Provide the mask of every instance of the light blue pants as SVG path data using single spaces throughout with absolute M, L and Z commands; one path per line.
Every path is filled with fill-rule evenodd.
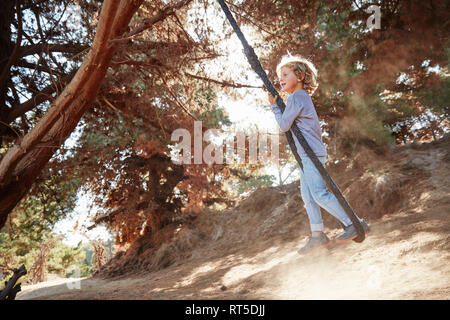
M 338 201 L 334 194 L 328 191 L 324 180 L 320 173 L 312 161 L 307 155 L 301 158 L 304 170 L 300 169 L 300 183 L 301 195 L 304 202 L 304 206 L 308 215 L 310 223 L 311 231 L 323 231 L 323 222 L 320 207 L 326 210 L 340 221 L 346 226 L 352 224 L 345 211 Z M 325 155 L 318 158 L 325 167 L 326 158 Z

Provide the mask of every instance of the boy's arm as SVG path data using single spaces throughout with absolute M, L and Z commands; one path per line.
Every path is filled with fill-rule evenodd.
M 272 104 L 272 110 L 282 132 L 288 132 L 291 127 L 295 119 L 302 114 L 303 109 L 304 111 L 304 106 L 299 96 L 290 95 L 286 102 L 286 107 L 284 112 L 282 114 L 280 107 L 276 104 Z

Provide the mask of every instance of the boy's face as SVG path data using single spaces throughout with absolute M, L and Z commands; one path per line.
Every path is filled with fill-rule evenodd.
M 281 87 L 282 90 L 289 93 L 292 93 L 298 90 L 302 90 L 302 83 L 300 79 L 298 79 L 294 72 L 290 67 L 286 66 L 285 66 L 281 68 L 278 76 Z

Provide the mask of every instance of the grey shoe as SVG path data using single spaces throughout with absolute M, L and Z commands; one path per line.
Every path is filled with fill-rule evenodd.
M 355 239 L 358 235 L 356 230 L 353 224 L 347 226 L 342 234 L 335 238 L 336 242 L 340 242 L 340 243 L 348 241 Z M 364 220 L 365 219 L 361 219 L 361 224 L 364 230 L 365 234 L 367 234 L 370 232 L 370 228 Z
M 314 237 L 311 236 L 307 238 L 307 240 L 306 245 L 301 248 L 297 251 L 299 254 L 303 254 L 311 251 L 315 249 L 327 246 L 330 242 L 329 238 L 327 237 L 325 233 L 322 232 L 320 236 Z

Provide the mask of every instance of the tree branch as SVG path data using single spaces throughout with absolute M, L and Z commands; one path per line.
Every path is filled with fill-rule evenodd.
M 182 109 L 192 118 L 196 121 L 199 121 L 199 119 L 198 119 L 186 109 L 176 96 L 175 93 L 171 90 L 169 86 L 165 80 L 164 77 L 160 77 L 164 84 L 166 88 L 170 94 L 174 99 L 175 103 Z
M 23 264 L 20 268 L 14 270 L 14 274 L 13 275 L 8 281 L 5 285 L 4 289 L 0 291 L 0 300 L 14 300 L 17 293 L 17 292 L 21 291 L 20 284 L 16 285 L 15 285 L 18 279 L 23 276 L 27 274 L 27 270 Z
M 53 97 L 51 96 L 57 89 L 62 90 L 64 85 L 72 80 L 77 71 L 76 69 L 69 74 L 62 78 L 60 82 L 61 85 L 58 88 L 53 85 L 49 85 L 39 92 L 35 94 L 32 98 L 25 102 L 24 103 L 13 106 L 7 120 L 8 123 L 10 123 L 22 115 L 31 110 L 40 104 L 51 99 Z
M 156 23 L 163 20 L 169 16 L 175 14 L 175 9 L 179 9 L 189 4 L 193 0 L 183 0 L 177 4 L 170 6 L 169 5 L 160 10 L 160 12 L 152 17 L 147 19 L 144 19 L 140 25 L 135 29 L 122 37 L 109 40 L 110 43 L 115 42 L 124 42 L 134 38 L 145 30 L 150 28 Z
M 92 47 L 72 80 L 52 103 L 50 107 L 36 126 L 22 138 L 16 141 L 15 145 L 4 155 L 0 162 L 0 228 L 3 227 L 10 212 L 29 190 L 36 178 L 57 150 L 73 131 L 83 115 L 95 99 L 106 74 L 109 65 L 116 48 L 115 44 L 109 44 L 108 40 L 119 36 L 124 33 L 133 15 L 144 0 L 105 0 L 102 5 L 99 21 Z
M 224 86 L 236 88 L 260 88 L 258 89 L 265 88 L 262 86 L 253 86 L 244 84 L 240 84 L 224 81 L 224 82 L 204 77 L 193 75 L 189 73 L 185 72 L 184 74 L 192 78 L 209 82 L 211 82 Z
M 11 66 L 15 63 L 20 56 L 20 47 L 22 39 L 23 30 L 22 23 L 22 16 L 20 8 L 20 0 L 16 0 L 16 11 L 18 19 L 18 27 L 16 43 L 13 51 L 6 66 L 4 68 L 0 76 L 0 88 L 4 87 L 7 81 Z
M 90 46 L 86 45 L 70 43 L 68 44 L 51 44 L 42 43 L 38 44 L 23 46 L 20 51 L 20 57 L 24 57 L 29 55 L 38 54 L 44 51 L 55 52 L 60 52 L 78 54 L 83 51 L 90 48 Z
M 45 66 L 37 64 L 29 63 L 28 61 L 21 59 L 14 65 L 17 66 L 29 69 L 31 69 L 43 72 L 50 74 L 54 73 L 58 73 L 60 72 L 56 72 L 47 66 Z

